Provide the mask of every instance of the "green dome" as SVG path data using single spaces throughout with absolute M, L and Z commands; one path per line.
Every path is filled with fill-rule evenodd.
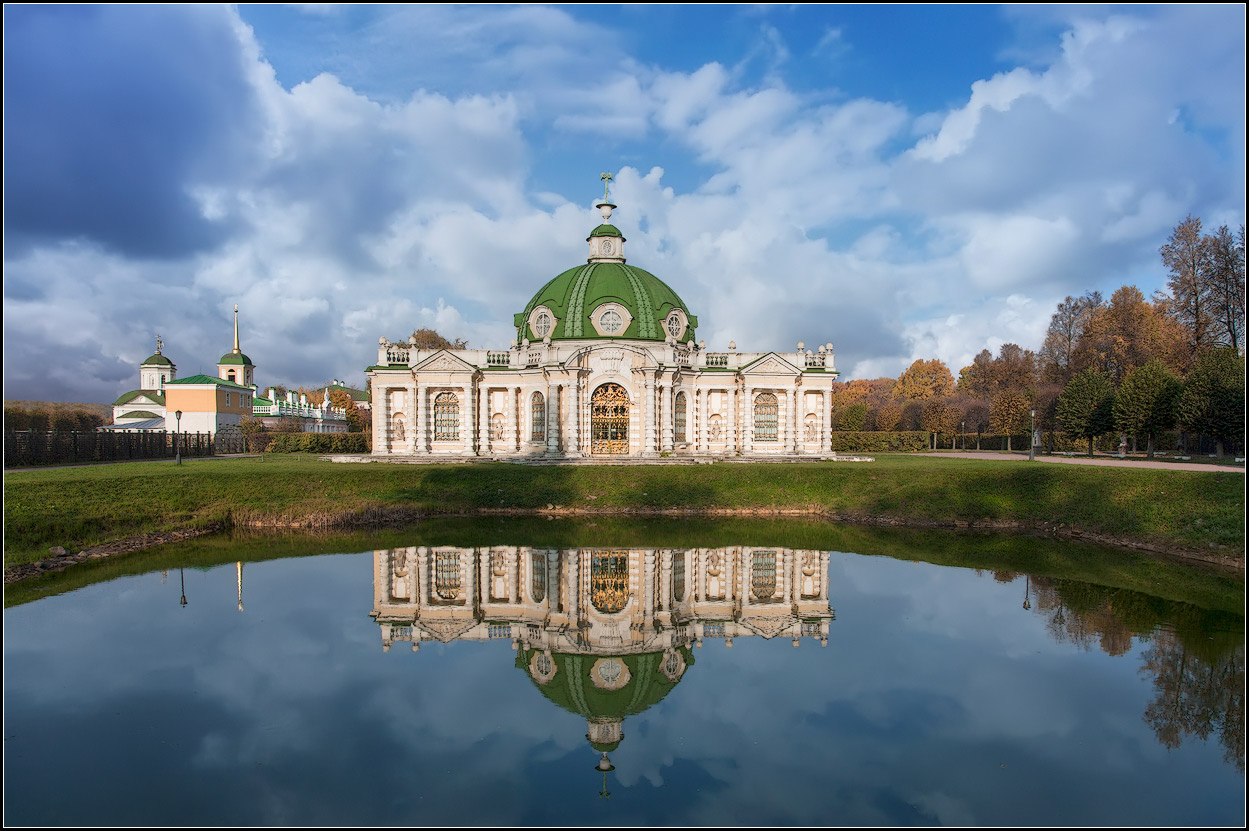
M 170 360 L 159 353 L 155 353 L 143 361 L 141 366 L 172 366 L 173 364 Z
M 253 364 L 250 358 L 241 352 L 232 352 L 224 354 L 217 364 L 227 364 L 252 366 Z
M 535 650 L 520 649 L 517 654 L 516 667 L 523 669 L 544 697 L 563 709 L 595 720 L 614 720 L 641 713 L 664 698 L 680 681 L 670 681 L 661 669 L 665 655 L 661 652 L 622 656 L 602 656 L 555 653 L 551 656 L 557 669 L 549 682 L 540 685 L 529 673 L 529 666 Z M 629 679 L 619 690 L 604 690 L 595 685 L 590 674 L 599 658 L 613 658 L 628 667 Z M 694 657 L 686 647 L 679 650 L 687 669 L 694 664 Z
M 682 342 L 693 341 L 697 319 L 673 290 L 653 274 L 618 261 L 586 263 L 563 272 L 540 289 L 527 304 L 523 312 L 515 316 L 514 325 L 521 330 L 520 339 L 543 340 L 528 322 L 535 307 L 545 306 L 557 320 L 550 334 L 552 340 L 613 338 L 664 341 L 669 337 L 664 323 L 673 309 L 680 309 L 689 322 L 678 339 Z M 602 303 L 615 302 L 626 308 L 631 318 L 627 327 L 613 335 L 600 335 L 590 317 Z M 620 236 L 612 226 L 598 226 L 611 229 L 612 233 L 601 236 Z
M 598 237 L 619 237 L 622 241 L 626 241 L 619 229 L 610 224 L 601 224 L 595 228 L 587 239 Z

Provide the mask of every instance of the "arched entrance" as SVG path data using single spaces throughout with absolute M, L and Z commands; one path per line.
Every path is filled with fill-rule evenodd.
M 630 404 L 628 393 L 619 384 L 607 383 L 597 388 L 591 398 L 591 454 L 626 455 L 629 451 L 629 426 Z

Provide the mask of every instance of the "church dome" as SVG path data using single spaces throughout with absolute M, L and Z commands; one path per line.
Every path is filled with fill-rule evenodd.
M 150 356 L 142 362 L 141 366 L 173 366 L 172 362 L 167 358 L 158 352 Z
M 222 356 L 217 364 L 224 364 L 250 366 L 254 365 L 249 357 L 240 352 L 231 352 Z
M 589 255 L 586 263 L 566 270 L 544 285 L 530 300 L 523 311 L 513 317 L 519 340 L 614 339 L 693 342 L 697 320 L 674 290 L 650 272 L 627 264 L 623 252 L 625 238 L 616 226 L 603 222 L 587 236 Z M 605 220 L 609 219 L 613 207 L 605 196 L 598 206 Z

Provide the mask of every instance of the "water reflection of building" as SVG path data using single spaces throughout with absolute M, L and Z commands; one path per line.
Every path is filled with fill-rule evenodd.
M 691 647 L 701 647 L 705 639 L 721 640 L 730 648 L 735 637 L 787 638 L 797 648 L 805 637 L 827 646 L 829 623 L 835 617 L 827 596 L 828 552 L 774 548 L 735 547 L 711 549 L 560 549 L 518 546 L 467 548 L 422 546 L 374 551 L 374 617 L 380 625 L 383 650 L 398 642 L 410 642 L 416 652 L 421 642 L 511 640 L 517 662 L 547 699 L 588 719 L 587 738 L 595 749 L 607 754 L 623 740 L 623 720 L 663 699 L 694 661 Z

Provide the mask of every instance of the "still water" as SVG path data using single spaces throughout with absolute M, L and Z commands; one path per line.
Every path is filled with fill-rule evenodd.
M 1142 592 L 1057 577 L 813 548 L 730 544 L 704 548 L 490 545 L 406 544 L 351 553 L 164 568 L 98 583 L 5 610 L 4 817 L 5 825 L 540 825 L 1244 825 L 1244 617 Z

